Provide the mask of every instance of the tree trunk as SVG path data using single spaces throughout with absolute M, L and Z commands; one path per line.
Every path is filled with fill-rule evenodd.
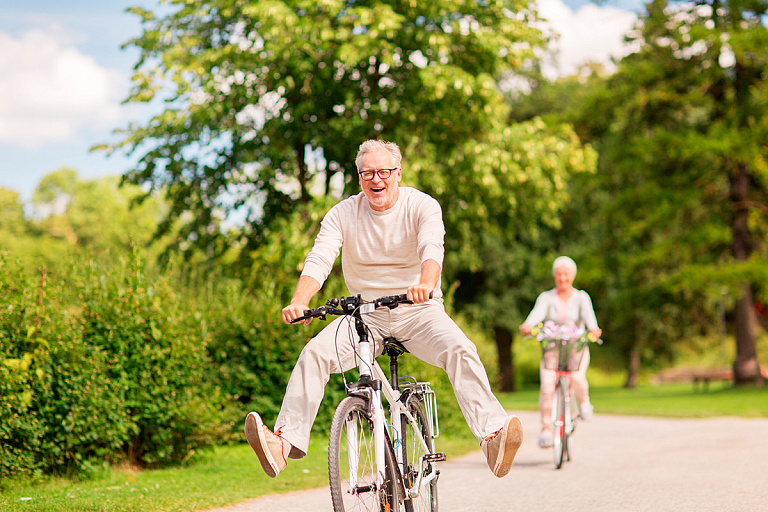
M 494 335 L 498 351 L 499 374 L 501 379 L 500 386 L 500 391 L 511 392 L 516 391 L 514 362 L 512 349 L 513 341 L 513 337 L 511 331 L 507 328 L 496 326 L 494 329 Z
M 752 290 L 750 283 L 744 283 L 743 288 L 743 295 L 736 303 L 735 317 L 736 357 L 733 365 L 734 375 L 734 381 L 736 385 L 751 383 L 762 385 L 762 378 L 756 350 L 756 331 L 755 326 L 756 320 Z M 748 223 L 749 209 L 748 204 L 750 177 L 747 166 L 743 163 L 739 163 L 731 176 L 730 198 L 732 202 L 734 211 L 732 223 L 732 253 L 735 261 L 744 261 L 748 260 L 754 248 L 754 244 Z
M 302 140 L 294 140 L 294 147 L 297 157 L 297 161 L 298 177 L 300 185 L 300 202 L 307 203 L 311 198 L 308 188 L 308 178 L 307 167 L 305 159 L 306 158 L 305 145 Z
M 639 372 L 641 365 L 640 351 L 637 342 L 632 348 L 629 355 L 627 378 L 624 385 L 625 388 L 636 388 L 638 383 Z
M 753 297 L 750 285 L 744 285 L 744 295 L 736 301 L 735 318 L 735 326 L 737 354 L 733 364 L 734 382 L 737 385 L 752 383 L 759 385 L 763 385 L 763 380 L 756 350 L 756 317 L 753 305 Z

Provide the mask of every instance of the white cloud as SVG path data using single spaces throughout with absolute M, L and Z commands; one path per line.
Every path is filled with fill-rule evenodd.
M 120 98 L 125 95 L 127 79 L 119 72 L 102 67 L 91 57 L 80 52 L 61 31 L 34 29 L 24 33 L 18 38 L 0 32 L 0 143 L 30 149 L 38 148 L 46 144 L 76 141 L 84 130 L 110 128 L 120 117 Z
M 543 68 L 544 75 L 551 79 L 576 73 L 580 66 L 588 62 L 596 62 L 604 64 L 608 70 L 612 70 L 611 57 L 622 57 L 628 53 L 623 41 L 624 34 L 632 28 L 638 16 L 634 13 L 608 6 L 601 6 L 591 3 L 586 4 L 574 12 L 560 0 L 537 0 L 540 16 L 546 20 L 546 27 L 559 34 L 559 38 L 553 43 L 554 60 L 547 63 Z

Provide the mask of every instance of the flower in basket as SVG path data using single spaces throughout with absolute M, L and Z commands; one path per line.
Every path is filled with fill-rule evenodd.
M 576 350 L 580 350 L 585 345 L 590 342 L 602 343 L 602 341 L 593 334 L 585 329 L 577 327 L 572 321 L 558 326 L 554 321 L 546 321 L 533 327 L 530 334 L 538 340 L 543 350 L 545 351 L 553 349 L 559 345 L 566 345 L 570 342 L 576 345 Z
M 559 338 L 558 334 L 559 332 L 559 327 L 552 321 L 548 321 L 543 323 L 540 323 L 532 328 L 530 334 L 538 340 L 543 350 L 548 350 L 554 348 Z

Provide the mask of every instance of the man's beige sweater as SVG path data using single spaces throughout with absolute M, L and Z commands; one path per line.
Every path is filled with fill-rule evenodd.
M 411 187 L 400 187 L 397 203 L 391 208 L 382 212 L 373 210 L 364 194 L 360 193 L 337 204 L 324 217 L 313 247 L 305 259 L 302 275 L 310 276 L 322 285 L 329 274 L 342 247 L 342 270 L 348 290 L 353 295 L 361 294 L 364 300 L 371 300 L 381 296 L 405 293 L 408 287 L 416 284 L 420 281 L 421 264 L 428 259 L 435 260 L 442 268 L 444 253 L 444 236 L 445 232 L 440 205 L 434 198 Z M 439 280 L 433 293 L 435 298 L 441 297 Z

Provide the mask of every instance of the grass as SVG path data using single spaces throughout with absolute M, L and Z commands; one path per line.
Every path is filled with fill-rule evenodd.
M 268 478 L 263 472 L 257 458 L 247 444 L 220 447 L 197 456 L 187 466 L 150 471 L 137 471 L 126 469 L 107 469 L 96 472 L 84 480 L 45 477 L 35 478 L 17 478 L 0 481 L 0 511 L 84 512 L 185 512 L 220 507 L 264 495 L 327 486 L 327 437 L 315 435 L 310 444 L 309 454 L 303 459 L 290 461 L 285 471 L 276 479 Z M 477 441 L 468 433 L 463 436 L 446 437 L 441 433 L 437 446 L 451 458 L 477 449 Z
M 768 387 L 760 389 L 753 387 L 735 388 L 729 385 L 712 383 L 708 391 L 695 388 L 692 384 L 679 383 L 660 386 L 644 385 L 631 390 L 616 386 L 590 386 L 590 397 L 597 414 L 611 414 L 681 418 L 685 417 L 698 418 L 723 416 L 756 417 L 768 418 Z M 536 410 L 538 406 L 538 389 L 528 389 L 513 393 L 499 394 L 502 405 L 509 410 Z
M 278 479 L 270 479 L 264 475 L 256 458 L 247 444 L 222 447 L 197 455 L 187 466 L 150 471 L 134 471 L 127 469 L 106 469 L 95 472 L 89 478 L 78 480 L 48 477 L 7 479 L 0 482 L 0 511 L 88 512 L 174 512 L 202 510 L 220 507 L 264 495 L 302 489 L 327 486 L 327 440 L 321 435 L 314 435 L 307 458 L 291 462 Z M 690 383 L 658 386 L 645 385 L 632 390 L 610 383 L 611 379 L 595 375 L 590 394 L 597 413 L 670 417 L 704 417 L 721 416 L 768 417 L 768 388 L 735 388 L 714 383 L 708 391 L 695 390 Z M 478 448 L 477 443 L 467 430 L 449 436 L 444 430 L 438 440 L 438 448 L 452 458 Z M 538 389 L 526 389 L 518 392 L 498 395 L 503 405 L 510 410 L 537 410 Z

